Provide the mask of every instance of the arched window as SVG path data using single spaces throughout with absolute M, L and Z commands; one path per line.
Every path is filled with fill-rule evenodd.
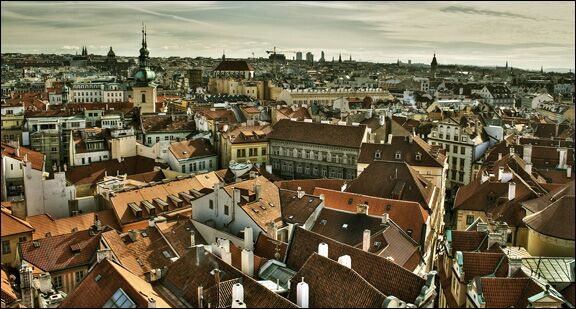
M 146 97 L 145 93 L 142 93 L 142 101 L 140 102 L 145 103 L 146 103 Z

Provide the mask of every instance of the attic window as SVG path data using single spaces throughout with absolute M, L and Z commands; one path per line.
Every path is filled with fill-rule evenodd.
M 405 232 L 407 232 L 408 236 L 412 237 L 413 231 L 412 229 L 409 229 Z
M 101 280 L 100 279 L 103 277 L 99 274 L 95 277 L 95 281 L 97 282 Z
M 37 241 L 33 241 L 33 245 L 35 248 L 39 248 L 40 246 L 40 242 L 36 240 Z
M 252 209 L 254 213 L 259 213 L 259 211 L 257 209 L 253 208 Z
M 386 210 L 389 211 L 391 209 L 392 205 L 391 204 L 387 204 L 386 206 Z
M 266 210 L 266 207 L 262 205 L 260 205 L 260 207 L 262 210 Z
M 353 201 L 352 197 L 351 199 L 350 197 L 348 200 L 348 205 L 351 205 Z
M 416 161 L 421 161 L 422 154 L 419 152 L 417 152 L 415 157 Z
M 326 219 L 322 219 L 320 223 L 322 225 L 326 225 L 327 224 L 327 220 Z
M 161 253 L 167 258 L 171 258 L 171 254 L 167 251 L 165 250 Z
M 272 207 L 274 207 L 274 204 L 271 202 L 269 202 L 269 206 Z
M 381 244 L 382 244 L 381 241 L 375 241 L 374 244 L 375 249 L 376 248 L 380 248 Z
M 381 151 L 379 150 L 378 149 L 375 153 L 374 158 L 379 159 L 381 156 Z
M 313 201 L 313 199 L 310 199 L 309 198 L 308 203 L 312 203 Z
M 343 224 L 342 227 L 342 229 L 347 229 L 348 228 L 348 224 Z
M 395 154 L 395 159 L 401 159 L 401 152 L 399 151 L 398 150 Z

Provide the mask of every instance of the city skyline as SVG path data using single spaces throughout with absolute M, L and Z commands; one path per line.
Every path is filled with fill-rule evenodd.
M 326 53 L 326 61 L 337 60 L 340 53 L 345 60 L 351 55 L 354 60 L 386 63 L 410 60 L 414 63 L 430 63 L 433 53 L 437 54 L 439 63 L 486 66 L 504 66 L 506 62 L 512 67 L 534 70 L 541 69 L 574 69 L 574 3 L 562 2 L 499 3 L 473 2 L 377 2 L 278 2 L 266 3 L 244 2 L 141 2 L 2 2 L 2 52 L 41 53 L 80 53 L 83 46 L 87 46 L 90 53 L 105 55 L 111 45 L 117 55 L 135 57 L 139 48 L 141 22 L 147 25 L 151 57 L 220 57 L 224 49 L 229 58 L 267 57 L 266 50 L 274 49 L 306 52 L 311 51 L 318 60 L 321 50 Z M 288 60 L 296 56 L 292 53 L 286 53 Z

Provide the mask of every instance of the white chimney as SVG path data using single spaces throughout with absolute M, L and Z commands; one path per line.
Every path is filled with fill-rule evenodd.
M 502 159 L 502 153 L 498 153 L 498 161 Z
M 253 189 L 253 190 L 255 194 L 255 200 L 258 201 L 260 200 L 261 186 L 260 184 L 254 184 Z
M 343 255 L 338 258 L 338 263 L 342 265 L 348 267 L 346 268 L 351 268 L 351 257 L 348 255 Z
M 567 178 L 571 178 L 572 166 L 568 165 L 566 168 L 566 176 Z
M 232 265 L 232 257 L 231 252 L 223 251 L 221 251 L 221 257 L 223 261 L 229 265 Z
M 302 191 L 301 187 L 298 187 L 297 192 L 298 199 L 300 199 L 305 195 L 305 191 Z
M 198 308 L 203 308 L 204 306 L 203 302 L 204 298 L 203 293 L 203 286 L 199 286 L 197 289 L 197 296 Z
M 485 183 L 488 179 L 489 181 L 489 175 L 487 173 L 483 172 L 481 174 L 481 184 Z
M 252 251 L 250 250 L 244 249 L 241 256 L 242 272 L 243 272 L 248 276 L 252 277 L 254 274 L 254 255 Z
M 516 183 L 514 182 L 509 182 L 508 198 L 509 200 L 513 200 L 515 198 L 516 188 Z
M 383 115 L 379 115 L 379 124 L 380 126 L 384 126 L 385 124 L 385 115 L 381 114 Z
M 561 169 L 566 168 L 567 160 L 567 148 L 560 148 L 558 149 L 559 155 L 559 163 L 558 168 L 560 168 Z
M 320 243 L 318 246 L 318 254 L 327 258 L 328 258 L 328 244 L 324 243 Z
M 526 163 L 525 165 L 525 169 L 526 173 L 528 173 L 530 175 L 532 174 L 532 170 L 533 164 L 531 163 Z
M 40 287 L 40 291 L 43 293 L 48 293 L 52 288 L 51 275 L 48 273 L 41 273 L 39 277 Z
M 371 231 L 367 229 L 363 231 L 363 237 L 362 250 L 368 252 L 370 247 L 370 243 Z
M 392 144 L 393 134 L 388 134 L 388 137 L 387 144 Z
M 231 309 L 232 308 L 247 308 L 245 303 L 242 301 L 238 300 L 234 300 L 232 303 Z
M 194 247 L 196 245 L 195 242 L 195 232 L 193 231 L 191 231 L 190 236 L 190 248 Z
M 252 228 L 250 227 L 245 227 L 244 230 L 244 249 L 246 249 L 252 251 L 253 249 L 253 235 Z
M 233 285 L 232 290 L 232 299 L 233 301 L 238 300 L 242 302 L 244 301 L 244 291 L 243 286 L 241 283 L 237 283 Z
M 148 221 L 148 225 L 149 227 L 153 227 L 155 226 L 155 222 L 154 218 L 151 217 Z
M 389 216 L 389 214 L 388 213 L 384 213 L 382 217 L 382 224 L 388 224 Z
M 147 300 L 148 306 L 148 308 L 157 308 L 155 299 L 151 297 L 150 296 Z
M 502 177 L 504 172 L 504 166 L 503 168 L 502 166 L 498 168 L 498 180 L 501 181 L 502 181 Z
M 517 271 L 521 269 L 522 263 L 522 259 L 518 257 L 510 257 L 509 260 L 509 268 L 508 277 L 512 277 Z
M 297 305 L 301 308 L 308 308 L 309 306 L 309 288 L 308 284 L 304 282 L 304 277 L 302 277 L 302 282 L 297 283 Z
M 523 160 L 527 163 L 531 163 L 532 151 L 532 145 L 530 144 L 528 145 L 524 145 L 523 148 Z

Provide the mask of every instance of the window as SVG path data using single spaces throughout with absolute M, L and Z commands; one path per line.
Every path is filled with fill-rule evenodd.
M 398 150 L 395 154 L 395 159 L 401 159 L 401 152 L 399 151 Z
M 209 162 L 209 167 L 211 170 L 212 167 L 212 163 L 213 165 L 212 160 L 207 161 Z
M 142 101 L 140 102 L 145 103 L 146 103 L 146 96 L 143 92 L 141 97 L 142 99 Z
M 456 170 L 452 170 L 452 175 L 451 179 L 454 179 L 455 181 L 456 177 Z
M 84 271 L 77 271 L 79 272 L 75 272 L 75 283 L 78 284 L 80 283 L 84 276 Z
M 168 141 L 169 140 L 169 136 L 165 136 L 164 139 L 166 141 Z
M 152 138 L 150 137 L 147 138 L 147 143 L 150 144 L 152 143 Z
M 196 171 L 197 169 L 197 164 L 195 161 L 193 164 L 193 170 Z
M 453 151 L 454 153 L 458 153 L 458 146 L 457 145 L 453 145 Z
M 512 233 L 509 233 L 507 236 L 507 243 L 511 243 L 512 241 Z
M 227 205 L 225 205 L 224 209 L 224 213 L 225 215 L 229 215 L 229 206 Z
M 464 158 L 460 158 L 460 169 L 463 170 L 464 168 L 465 163 L 465 159 Z
M 302 166 L 301 165 L 297 165 L 297 169 L 296 167 L 297 173 L 302 173 Z
M 160 140 L 160 138 L 158 135 L 156 138 L 156 142 L 157 144 Z
M 375 154 L 374 158 L 377 159 L 379 159 L 381 156 L 381 151 L 379 150 L 378 149 L 375 153 Z
M 456 157 L 452 157 L 452 167 L 455 168 L 457 164 L 457 159 Z
M 55 289 L 62 289 L 63 287 L 62 276 L 56 276 L 54 277 L 53 278 L 53 285 Z
M 114 294 L 102 307 L 105 308 L 136 308 L 136 304 L 131 300 L 121 288 L 119 288 Z
M 460 154 L 464 155 L 465 153 L 465 147 L 461 146 L 460 149 Z
M 18 242 L 21 243 L 27 241 L 27 237 L 23 236 L 25 237 L 19 237 L 19 238 Z
M 416 161 L 421 161 L 421 156 L 422 156 L 420 152 L 417 152 L 415 157 Z
M 11 168 L 12 171 L 13 169 L 13 164 L 10 164 Z
M 462 182 L 464 181 L 464 173 L 465 172 L 461 171 L 459 173 L 459 181 Z
M 458 141 L 459 140 L 458 135 L 454 135 L 454 141 Z
M 466 142 L 467 140 L 466 136 L 462 136 L 462 142 Z
M 412 237 L 413 231 L 412 229 L 409 229 L 405 232 L 409 235 L 408 236 Z
M 186 166 L 184 165 L 182 165 L 182 173 L 186 173 Z
M 467 215 L 466 219 L 466 223 L 467 225 L 471 225 L 474 221 L 474 216 L 472 215 Z
M 445 138 L 444 137 L 443 133 L 439 133 L 439 138 L 441 139 Z
M 262 156 L 266 155 L 266 148 L 264 147 L 262 148 L 261 149 L 261 154 Z
M 446 134 L 446 139 L 448 140 L 452 139 L 451 138 L 450 134 Z
M 6 241 L 2 241 L 2 254 L 7 254 L 11 253 L 10 245 L 10 241 L 8 240 L 4 240 Z
M 213 200 L 209 200 L 209 207 L 210 209 L 214 209 L 214 201 Z
M 193 170 L 193 166 L 191 162 L 189 165 L 189 171 L 192 172 Z

